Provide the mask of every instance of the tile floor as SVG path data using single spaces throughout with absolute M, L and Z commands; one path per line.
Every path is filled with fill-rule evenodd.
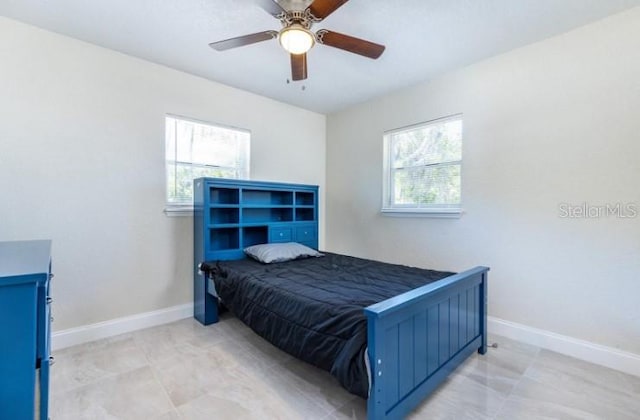
M 199 420 L 226 419 L 366 419 L 365 401 L 344 391 L 329 374 L 296 360 L 267 343 L 229 314 L 220 322 L 207 328 L 189 319 L 55 352 L 56 363 L 52 369 L 50 416 L 52 420 L 109 419 Z M 410 415 L 410 419 L 640 419 L 640 378 L 628 375 L 494 335 L 490 340 L 500 345 L 484 356 L 474 355 L 451 376 L 436 392 Z

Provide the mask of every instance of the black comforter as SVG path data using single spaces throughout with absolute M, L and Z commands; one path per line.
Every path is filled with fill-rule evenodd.
M 368 392 L 368 380 L 364 358 L 367 341 L 367 322 L 362 308 L 453 274 L 384 263 L 335 254 L 326 253 L 324 257 L 306 259 L 267 265 L 248 259 L 233 261 L 210 262 L 203 264 L 203 268 L 214 281 L 218 295 L 231 312 L 261 336 L 283 350 L 298 358 L 330 372 L 349 391 L 366 399 Z

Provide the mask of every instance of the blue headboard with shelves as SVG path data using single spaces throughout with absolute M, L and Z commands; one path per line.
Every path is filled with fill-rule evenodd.
M 194 293 L 196 305 L 196 318 L 206 324 L 205 315 L 214 311 L 205 311 L 203 307 L 209 305 L 206 289 L 206 279 L 199 273 L 198 266 L 203 261 L 240 259 L 245 257 L 243 249 L 254 244 L 284 242 L 298 242 L 315 249 L 318 249 L 318 186 L 310 185 L 214 178 L 196 178 L 194 182 Z

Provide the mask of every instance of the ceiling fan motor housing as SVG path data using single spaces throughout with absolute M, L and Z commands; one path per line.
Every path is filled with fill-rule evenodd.
M 321 19 L 316 18 L 308 9 L 303 11 L 296 10 L 292 10 L 284 12 L 280 18 L 281 23 L 284 27 L 289 26 L 293 24 L 299 24 L 305 28 L 310 29 L 314 22 L 319 22 Z

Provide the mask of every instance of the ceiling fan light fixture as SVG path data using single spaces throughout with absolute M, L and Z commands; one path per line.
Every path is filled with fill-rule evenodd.
M 279 34 L 279 41 L 282 47 L 291 54 L 303 54 L 309 51 L 315 45 L 315 37 L 313 33 L 301 25 L 296 23 L 282 29 Z

